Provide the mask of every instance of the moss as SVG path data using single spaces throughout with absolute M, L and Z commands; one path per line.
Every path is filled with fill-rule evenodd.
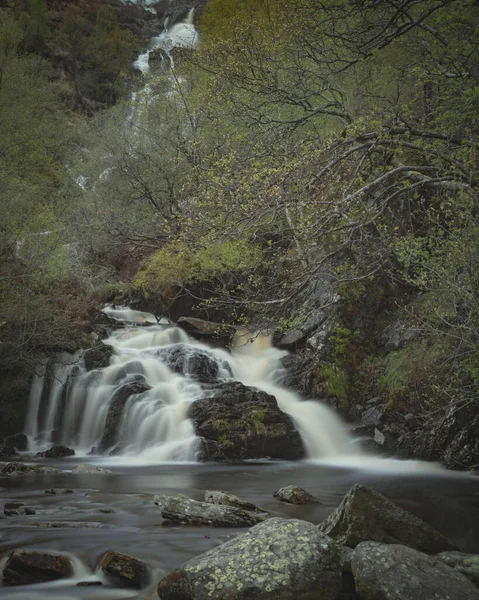
M 347 374 L 340 366 L 333 364 L 326 364 L 321 367 L 321 375 L 324 380 L 324 391 L 329 395 L 336 397 L 342 409 L 347 409 L 349 405 L 348 398 L 349 379 Z

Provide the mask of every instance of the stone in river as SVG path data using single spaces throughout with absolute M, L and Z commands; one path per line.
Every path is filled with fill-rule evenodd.
M 222 491 L 210 491 L 206 490 L 204 497 L 206 503 L 222 505 L 235 507 L 243 510 L 255 512 L 266 512 L 255 505 L 246 501 L 235 495 Z
M 150 578 L 150 572 L 148 566 L 144 562 L 125 554 L 111 550 L 108 551 L 99 559 L 97 567 L 101 569 L 114 583 L 122 587 L 140 589 L 148 585 Z
M 3 583 L 8 586 L 23 585 L 46 582 L 71 577 L 73 573 L 73 569 L 70 561 L 66 556 L 50 552 L 46 552 L 30 550 L 17 550 L 12 551 L 3 570 Z
M 275 492 L 272 496 L 283 502 L 291 504 L 300 505 L 315 503 L 319 503 L 318 499 L 302 488 L 295 486 L 291 485 L 291 486 L 284 487 Z

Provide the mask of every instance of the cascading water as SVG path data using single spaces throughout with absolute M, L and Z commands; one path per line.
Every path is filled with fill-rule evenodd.
M 128 323 L 126 327 L 117 330 L 104 342 L 112 346 L 114 353 L 108 367 L 87 372 L 82 355 L 66 356 L 50 370 L 49 390 L 46 389 L 49 370 L 42 364 L 44 374 L 36 376 L 32 386 L 26 430 L 30 443 L 29 452 L 45 451 L 53 444 L 62 444 L 74 448 L 79 455 L 113 452 L 120 460 L 153 463 L 172 461 L 193 461 L 199 444 L 192 423 L 187 417 L 188 404 L 210 394 L 208 387 L 201 384 L 202 378 L 190 369 L 200 361 L 214 371 L 214 382 L 236 380 L 274 395 L 281 410 L 291 415 L 303 439 L 308 455 L 313 458 L 323 458 L 351 454 L 350 441 L 339 420 L 326 406 L 314 401 L 303 401 L 293 392 L 279 384 L 282 372 L 279 360 L 285 353 L 271 346 L 269 338 L 260 336 L 245 344 L 241 337 L 231 353 L 223 349 L 209 347 L 191 339 L 183 330 L 165 323 L 158 323 L 153 315 L 129 310 L 128 307 L 104 309 L 110 316 Z

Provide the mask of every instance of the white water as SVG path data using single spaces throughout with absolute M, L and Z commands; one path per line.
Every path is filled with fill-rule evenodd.
M 43 451 L 58 443 L 75 448 L 76 454 L 86 455 L 99 444 L 104 433 L 110 405 L 120 389 L 134 381 L 145 382 L 151 389 L 129 397 L 124 406 L 115 442 L 120 445 L 116 459 L 121 462 L 158 463 L 173 461 L 194 461 L 199 442 L 187 413 L 189 404 L 210 393 L 188 374 L 175 373 L 165 364 L 174 349 L 180 348 L 188 356 L 200 353 L 218 366 L 218 380 L 236 380 L 274 395 L 281 410 L 291 415 L 303 439 L 308 456 L 317 459 L 325 459 L 357 453 L 341 422 L 328 407 L 316 401 L 303 401 L 296 393 L 283 387 L 279 382 L 282 371 L 279 360 L 286 353 L 270 346 L 269 338 L 259 336 L 246 342 L 241 338 L 231 353 L 222 349 L 212 348 L 193 340 L 182 330 L 167 324 L 142 325 L 158 321 L 153 315 L 130 310 L 126 307 L 106 307 L 105 312 L 115 318 L 130 323 L 126 328 L 115 331 L 106 342 L 115 349 L 110 366 L 96 371 L 86 372 L 83 359 L 78 356 L 63 359 L 53 370 L 55 376 L 46 394 L 44 377 L 38 375 L 33 382 L 26 428 L 30 443 L 29 452 Z

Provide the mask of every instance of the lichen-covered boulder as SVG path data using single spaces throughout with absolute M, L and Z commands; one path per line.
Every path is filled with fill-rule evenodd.
M 292 485 L 284 487 L 273 493 L 273 497 L 274 497 L 281 501 L 289 504 L 300 505 L 315 503 L 319 503 L 319 500 L 304 489 L 297 486 Z
M 199 454 L 199 461 L 233 461 L 260 458 L 273 458 L 287 460 L 295 460 L 303 458 L 305 454 L 300 435 L 294 426 L 292 418 L 280 410 L 275 397 L 265 392 L 244 385 L 238 382 L 226 382 L 215 387 L 212 397 L 198 400 L 190 404 L 188 416 L 193 422 L 196 434 L 203 439 Z
M 264 520 L 264 517 L 249 511 L 240 509 L 235 507 L 196 501 L 183 495 L 170 496 L 160 495 L 156 495 L 153 500 L 160 509 L 163 519 L 182 524 L 203 525 L 223 527 L 248 527 L 256 524 Z
M 158 587 L 158 594 L 162 600 L 321 600 L 335 600 L 341 588 L 341 576 L 338 554 L 334 542 L 310 523 L 294 519 L 273 518 L 252 528 L 245 534 L 227 542 L 189 561 L 181 568 L 161 580 Z
M 479 555 L 469 554 L 453 551 L 443 552 L 435 557 L 451 567 L 455 568 L 467 577 L 479 588 Z
M 347 493 L 338 507 L 319 525 L 319 529 L 331 537 L 339 544 L 354 548 L 361 542 L 371 540 L 388 544 L 403 544 L 424 552 L 433 554 L 450 549 L 456 549 L 442 534 L 413 514 L 406 511 L 378 492 L 356 483 Z
M 140 589 L 148 585 L 150 578 L 150 572 L 148 566 L 144 562 L 125 554 L 109 550 L 99 560 L 97 566 L 114 583 L 122 587 Z
M 46 582 L 70 577 L 73 573 L 72 565 L 68 557 L 55 553 L 30 550 L 17 550 L 12 552 L 8 558 L 3 571 L 3 583 L 8 586 L 23 585 Z
M 89 464 L 84 463 L 80 465 L 74 469 L 73 469 L 72 473 L 77 474 L 108 474 L 112 473 L 112 471 L 104 468 Z
M 235 507 L 243 510 L 255 512 L 265 512 L 255 505 L 246 501 L 235 495 L 222 491 L 210 491 L 206 490 L 204 497 L 206 503 L 222 505 Z
M 376 542 L 363 542 L 357 546 L 353 553 L 351 563 L 357 591 L 362 600 L 479 600 L 479 590 L 462 574 L 434 557 L 429 556 L 411 548 L 395 544 L 383 544 Z

